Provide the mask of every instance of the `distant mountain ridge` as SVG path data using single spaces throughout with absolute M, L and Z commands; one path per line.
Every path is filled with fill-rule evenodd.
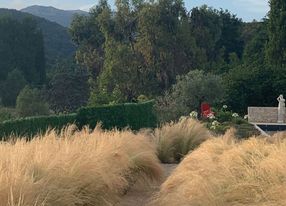
M 36 16 L 30 14 L 15 10 L 11 9 L 0 9 L 0 18 L 4 16 L 5 17 L 10 17 L 17 20 L 21 20 L 25 18 L 33 18 L 37 23 L 39 27 L 42 31 L 44 39 L 45 53 L 46 57 L 47 65 L 51 65 L 55 63 L 58 59 L 69 58 L 74 55 L 76 49 L 74 45 L 68 32 L 68 29 L 58 24 Z
M 21 10 L 23 12 L 29 13 L 36 16 L 44 18 L 50 21 L 55 22 L 65 27 L 69 27 L 75 14 L 84 15 L 88 15 L 88 12 L 87 12 L 80 10 L 63 10 L 59 9 L 49 6 L 43 6 L 33 5 L 35 6 L 30 6 Z

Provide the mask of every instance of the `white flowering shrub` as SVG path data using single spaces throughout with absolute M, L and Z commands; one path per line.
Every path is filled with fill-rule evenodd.
M 238 113 L 234 113 L 233 112 L 232 117 L 236 118 L 240 116 L 239 115 Z
M 197 119 L 198 117 L 198 112 L 194 111 L 193 110 L 190 114 L 190 117 L 194 119 Z
M 211 120 L 215 119 L 216 118 L 214 114 L 212 113 L 211 113 L 207 115 L 207 118 Z

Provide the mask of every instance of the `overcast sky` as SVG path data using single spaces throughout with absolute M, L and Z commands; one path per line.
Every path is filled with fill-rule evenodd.
M 200 6 L 206 4 L 213 7 L 218 9 L 220 8 L 227 9 L 241 18 L 245 21 L 251 21 L 254 19 L 259 20 L 266 16 L 267 12 L 269 11 L 268 0 L 185 0 L 185 4 L 189 11 L 193 6 Z M 8 8 L 21 9 L 33 5 L 38 5 L 53 6 L 62 9 L 78 9 L 87 10 L 93 5 L 97 4 L 98 0 L 0 0 L 0 8 Z M 113 5 L 115 0 L 109 0 L 111 5 Z

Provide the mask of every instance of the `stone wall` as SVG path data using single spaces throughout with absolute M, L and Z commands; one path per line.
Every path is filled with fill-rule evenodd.
M 278 119 L 278 108 L 276 107 L 249 107 L 248 110 L 248 121 L 252 123 L 277 123 Z

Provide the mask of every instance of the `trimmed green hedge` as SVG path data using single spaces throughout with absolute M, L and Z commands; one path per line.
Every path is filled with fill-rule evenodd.
M 132 103 L 116 105 L 110 105 L 98 107 L 89 107 L 80 109 L 77 116 L 77 123 L 80 128 L 85 125 L 89 125 L 93 129 L 97 123 L 101 122 L 104 129 L 120 128 L 128 127 L 134 130 L 138 130 L 142 128 L 154 128 L 157 124 L 157 120 L 153 110 L 154 101 L 149 101 L 142 103 Z
M 117 105 L 112 105 L 96 107 L 89 107 L 80 109 L 77 114 L 62 115 L 54 116 L 48 116 L 32 117 L 8 121 L 0 123 L 0 139 L 11 135 L 31 137 L 39 133 L 44 133 L 50 128 L 54 128 L 58 130 L 69 124 L 76 124 L 80 128 L 86 125 L 90 125 L 90 128 L 94 128 L 97 124 L 97 123 L 101 122 L 104 129 L 109 129 L 116 128 L 120 129 L 128 127 L 134 130 L 138 130 L 142 128 L 152 128 L 156 127 L 157 123 L 156 117 L 153 111 L 154 100 L 149 102 L 139 103 L 138 104 L 134 103 Z
M 47 116 L 31 117 L 8 121 L 3 121 L 5 122 L 0 123 L 0 138 L 7 137 L 11 135 L 20 136 L 30 137 L 35 135 L 39 133 L 43 133 L 52 128 L 55 129 L 61 129 L 65 126 L 69 124 L 72 124 L 76 122 L 76 114 L 67 114 L 69 115 Z

